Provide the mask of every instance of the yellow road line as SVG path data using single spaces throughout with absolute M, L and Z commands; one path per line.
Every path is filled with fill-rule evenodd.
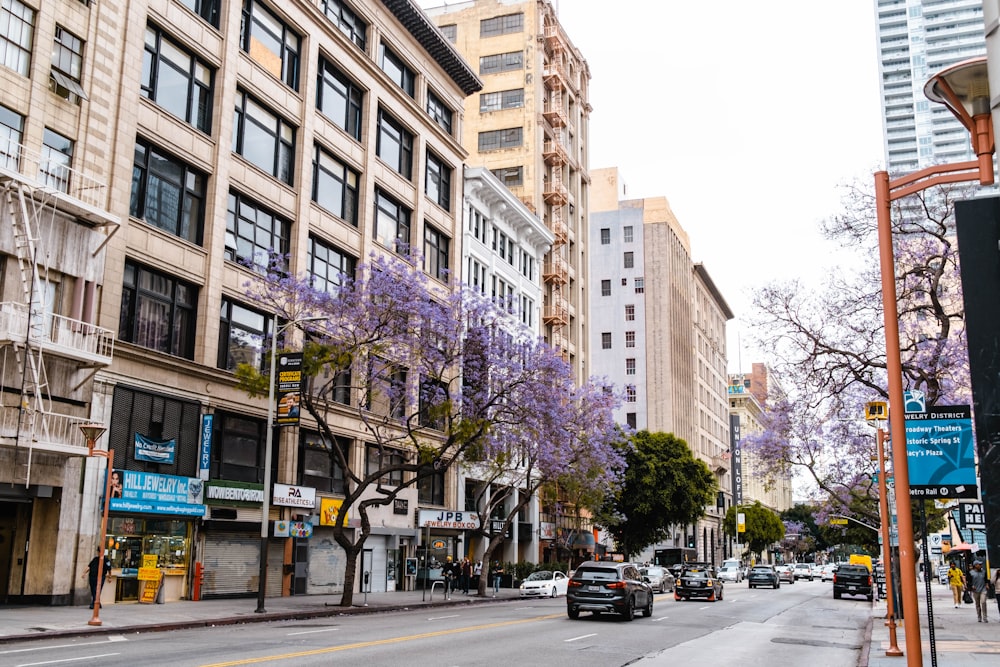
M 491 629 L 562 617 L 562 614 L 553 614 L 538 617 L 438 631 L 392 638 L 335 646 L 319 649 L 225 662 L 207 665 L 203 667 L 229 667 L 311 656 L 319 655 L 347 650 L 384 645 L 474 631 Z

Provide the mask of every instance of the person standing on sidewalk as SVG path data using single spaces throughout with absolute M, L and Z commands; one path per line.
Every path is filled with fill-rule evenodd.
M 996 600 L 998 608 L 998 614 L 1000 614 L 1000 567 L 994 568 L 994 575 L 992 581 L 994 596 Z
M 962 593 L 965 587 L 966 581 L 963 573 L 955 561 L 952 561 L 948 572 L 948 581 L 953 593 L 954 603 L 955 608 L 960 608 L 962 601 Z
M 987 587 L 988 581 L 981 562 L 975 561 L 972 569 L 969 574 L 969 587 L 975 603 L 978 622 L 988 623 L 987 612 L 988 608 L 987 603 Z
M 460 580 L 464 595 L 469 595 L 470 581 L 471 581 L 472 567 L 470 559 L 467 557 L 463 559 L 461 566 L 461 576 Z
M 90 609 L 93 609 L 97 598 L 97 586 L 99 578 L 98 569 L 102 569 L 105 582 L 109 583 L 111 579 L 111 562 L 107 555 L 104 555 L 102 549 L 98 548 L 94 557 L 87 566 L 87 570 L 83 573 L 83 577 L 87 577 L 91 596 Z M 103 556 L 103 568 L 101 568 L 101 562 L 102 554 Z
M 502 574 L 504 573 L 503 568 L 499 561 L 494 561 L 490 574 L 493 584 L 493 597 L 496 597 L 497 593 L 499 593 Z

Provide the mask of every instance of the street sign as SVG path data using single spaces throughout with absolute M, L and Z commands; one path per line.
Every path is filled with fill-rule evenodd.
M 832 525 L 848 525 L 848 519 L 844 518 L 830 518 L 828 522 Z
M 907 412 L 905 423 L 907 456 L 911 498 L 978 498 L 971 416 L 970 406 L 930 406 L 923 412 Z

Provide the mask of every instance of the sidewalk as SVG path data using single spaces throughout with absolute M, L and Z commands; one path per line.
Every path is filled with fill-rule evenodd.
M 0 606 L 0 643 L 30 639 L 76 636 L 99 633 L 132 633 L 280 620 L 317 618 L 434 606 L 460 606 L 519 600 L 519 589 L 502 589 L 494 599 L 491 589 L 487 589 L 487 597 L 478 597 L 473 590 L 468 597 L 460 592 L 445 600 L 441 587 L 434 590 L 381 593 L 355 594 L 352 607 L 340 607 L 340 595 L 309 595 L 267 598 L 264 613 L 256 613 L 257 598 L 245 598 L 171 602 L 163 604 L 118 603 L 100 608 L 101 626 L 87 625 L 94 613 L 86 606 Z
M 950 588 L 935 582 L 931 584 L 937 664 L 943 667 L 991 666 L 1000 664 L 1000 620 L 996 600 L 988 600 L 988 623 L 977 623 L 975 605 L 962 604 L 957 610 L 954 605 Z M 908 663 L 905 633 L 903 621 L 899 621 L 896 633 L 897 645 L 905 655 L 901 657 L 887 657 L 885 652 L 889 647 L 889 628 L 885 625 L 886 605 L 884 599 L 873 606 L 870 640 L 862 651 L 859 667 L 905 667 Z M 918 582 L 917 587 L 922 645 L 922 665 L 932 665 L 932 658 L 924 583 Z

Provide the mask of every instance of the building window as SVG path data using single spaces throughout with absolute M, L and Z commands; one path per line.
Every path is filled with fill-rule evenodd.
M 602 349 L 612 349 L 612 332 L 603 332 L 601 335 Z
M 379 447 L 370 443 L 366 448 L 366 458 L 365 473 L 367 477 L 391 466 L 401 466 L 405 460 L 403 454 L 400 450 Z M 404 480 L 402 470 L 394 470 L 383 475 L 379 481 L 382 485 L 393 486 L 400 486 Z
M 197 288 L 171 276 L 126 260 L 124 268 L 123 287 L 118 334 L 119 339 L 156 351 L 188 359 L 193 359 L 196 322 Z
M 427 105 L 426 109 L 428 114 L 436 124 L 440 126 L 447 134 L 452 135 L 453 119 L 453 111 L 436 95 L 428 89 L 427 94 Z
M 310 235 L 308 254 L 308 268 L 311 284 L 316 290 L 335 295 L 343 285 L 345 281 L 354 278 L 357 262 L 356 258 L 334 246 L 326 243 Z
M 623 260 L 624 268 L 634 268 L 634 253 L 630 251 L 624 253 Z
M 415 72 L 398 56 L 388 47 L 383 42 L 379 48 L 380 52 L 379 63 L 380 67 L 389 77 L 393 81 L 410 97 L 415 97 Z
M 39 178 L 45 185 L 62 192 L 68 192 L 74 143 L 72 140 L 46 128 L 43 135 L 42 153 L 39 165 Z
M 378 118 L 378 135 L 376 155 L 406 179 L 411 179 L 412 175 L 413 143 L 413 135 L 409 132 L 399 123 L 381 109 L 379 109 Z
M 627 358 L 625 361 L 626 371 L 626 375 L 636 375 L 636 358 Z
M 600 228 L 600 241 L 601 245 L 610 245 L 610 228 Z
M 625 348 L 634 348 L 636 343 L 636 336 L 635 331 L 625 331 Z
M 201 244 L 206 183 L 203 174 L 142 141 L 136 141 L 130 207 L 130 215 L 144 220 L 149 224 L 195 244 Z
M 57 25 L 55 30 L 52 53 L 51 83 L 53 92 L 75 104 L 79 104 L 81 98 L 86 99 L 86 95 L 81 85 L 81 81 L 83 57 L 83 40 Z
M 637 400 L 637 394 L 635 385 L 626 385 L 625 390 L 625 401 L 629 403 L 635 403 Z
M 302 438 L 300 483 L 326 493 L 345 494 L 344 471 L 338 461 L 337 450 L 339 450 L 345 460 L 349 460 L 351 440 L 343 437 L 336 437 L 334 442 L 330 442 L 322 434 L 311 432 L 303 432 Z
M 435 470 L 432 466 L 428 465 L 422 467 L 418 475 L 418 502 L 422 505 L 434 505 L 443 506 L 445 502 L 445 472 Z
M 524 56 L 522 51 L 511 52 L 481 56 L 479 74 L 489 74 L 520 70 L 524 68 Z
M 429 225 L 425 224 L 424 235 L 424 246 L 423 250 L 424 272 L 444 282 L 448 282 L 450 247 L 450 238 L 440 231 Z
M 511 128 L 490 131 L 480 132 L 478 136 L 478 150 L 481 152 L 522 146 L 523 140 L 523 128 L 519 127 Z
M 376 188 L 376 204 L 374 232 L 375 240 L 403 255 L 408 255 L 410 246 L 411 212 L 380 190 Z
M 279 262 L 283 265 L 289 250 L 290 222 L 257 204 L 242 194 L 230 192 L 228 200 L 227 223 L 225 241 L 225 259 L 239 263 L 259 273 L 265 273 L 273 260 Z
M 469 263 L 469 276 L 470 286 L 477 292 L 481 294 L 486 294 L 487 272 L 486 267 L 475 260 L 470 258 Z
M 457 24 L 450 24 L 446 25 L 439 26 L 439 29 L 444 37 L 453 44 L 455 44 L 457 39 Z
M 507 167 L 490 170 L 500 181 L 506 188 L 523 186 L 523 166 L 516 166 L 514 167 Z
M 0 105 L 0 166 L 15 172 L 19 170 L 19 165 L 24 124 L 24 117 L 5 106 Z
M 640 277 L 634 279 L 634 289 L 635 293 L 644 293 L 644 278 Z
M 166 37 L 163 32 L 152 26 L 147 26 L 142 74 L 141 94 L 169 112 L 205 133 L 211 134 L 213 82 L 214 74 L 208 65 Z
M 469 213 L 469 225 L 474 237 L 485 245 L 488 241 L 488 237 L 490 225 L 489 219 L 475 208 L 470 206 Z
M 530 328 L 534 328 L 534 313 L 535 309 L 534 302 L 529 297 L 522 295 L 521 300 L 521 322 Z
M 319 146 L 315 146 L 313 167 L 313 186 L 312 199 L 320 206 L 353 226 L 358 227 L 358 191 L 359 173 L 355 171 Z
M 625 307 L 625 321 L 635 321 L 635 304 L 626 304 Z
M 243 8 L 243 19 L 241 27 L 241 47 L 258 64 L 291 88 L 298 90 L 300 37 L 294 32 L 270 10 L 257 0 L 245 0 Z
M 637 428 L 637 413 L 633 412 L 628 412 L 630 413 L 626 413 L 626 423 L 628 427 L 634 430 Z
M 480 37 L 487 37 L 522 32 L 524 24 L 524 17 L 523 13 L 515 13 L 488 18 L 480 20 Z
M 35 14 L 34 10 L 18 0 L 3 0 L 0 10 L 0 63 L 23 76 L 29 75 L 31 61 L 32 39 Z
M 359 142 L 361 138 L 361 120 L 364 91 L 339 70 L 331 61 L 320 58 L 317 91 L 317 107 L 322 114 Z
M 265 420 L 217 412 L 216 426 L 213 435 L 211 478 L 254 483 L 263 483 L 263 467 L 266 438 L 266 425 Z
M 293 177 L 295 130 L 289 123 L 257 102 L 243 91 L 237 91 L 234 115 L 233 142 L 233 151 L 264 171 L 291 186 Z
M 355 12 L 351 10 L 343 0 L 321 0 L 321 5 L 325 14 L 338 29 L 363 51 L 366 49 L 366 41 L 368 24 L 363 21 Z
M 217 366 L 222 369 L 233 371 L 243 362 L 261 371 L 264 366 L 264 351 L 271 329 L 273 318 L 245 307 L 224 296 L 221 306 Z
M 623 241 L 626 243 L 632 243 L 634 239 L 633 238 L 633 226 L 623 226 Z
M 602 279 L 601 282 L 601 296 L 611 296 L 611 279 Z
M 187 7 L 196 14 L 215 28 L 219 28 L 219 22 L 220 0 L 179 0 L 181 4 Z
M 425 194 L 433 201 L 444 209 L 450 211 L 451 182 L 452 168 L 428 150 L 426 160 Z
M 496 92 L 484 93 L 480 95 L 480 112 L 483 113 L 523 107 L 524 101 L 524 90 L 522 88 Z

